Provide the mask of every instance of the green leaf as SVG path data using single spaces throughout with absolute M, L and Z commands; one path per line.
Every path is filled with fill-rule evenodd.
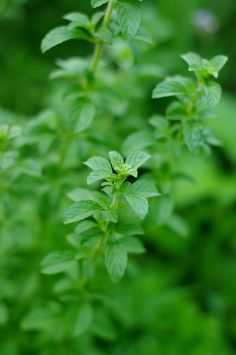
M 168 220 L 167 223 L 168 227 L 170 228 L 176 233 L 182 237 L 185 238 L 188 236 L 189 232 L 189 228 L 185 220 L 181 217 L 173 214 Z
M 118 4 L 117 9 L 117 21 L 120 26 L 122 34 L 126 40 L 130 40 L 132 38 L 136 35 L 141 24 L 141 12 L 139 8 L 131 3 L 122 2 Z
M 120 241 L 125 248 L 127 252 L 127 253 L 140 254 L 144 253 L 145 252 L 145 248 L 143 244 L 138 238 L 134 237 L 128 237 L 124 236 Z
M 68 242 L 72 245 L 77 248 L 80 248 L 81 246 L 81 242 L 85 232 L 87 232 L 92 229 L 93 229 L 98 226 L 97 225 L 94 221 L 90 220 L 84 220 L 77 225 L 77 226 L 74 234 L 69 234 L 67 237 Z
M 145 43 L 151 45 L 154 43 L 153 40 L 152 36 L 151 35 L 145 28 L 141 27 L 140 27 L 137 32 L 135 36 L 135 40 L 137 40 Z
M 22 172 L 28 175 L 39 177 L 43 176 L 42 175 L 42 167 L 40 163 L 34 160 L 28 159 L 24 161 L 23 161 L 21 165 Z
M 227 61 L 229 59 L 225 56 L 221 55 L 213 57 L 210 61 L 203 59 L 198 55 L 194 53 L 188 53 L 181 56 L 184 61 L 189 65 L 189 71 L 195 71 L 198 76 L 203 77 L 208 77 L 211 75 L 217 78 L 219 72 L 223 67 Z
M 113 340 L 116 338 L 116 334 L 114 325 L 110 318 L 104 313 L 104 309 L 100 311 L 99 308 L 94 315 L 94 316 L 91 328 L 93 333 L 97 336 L 103 339 L 108 340 Z
M 91 22 L 95 27 L 99 21 L 104 17 L 104 12 L 100 11 L 96 13 L 92 16 L 91 21 Z
M 143 180 L 139 180 L 132 184 L 133 185 L 129 184 L 124 185 L 123 192 L 124 197 L 135 213 L 140 219 L 142 219 L 147 215 L 148 211 L 148 202 L 147 198 L 152 197 L 154 197 L 160 195 L 157 191 L 157 190 L 154 184 L 150 181 Z
M 102 234 L 101 230 L 97 225 L 96 227 L 90 228 L 82 233 L 80 235 L 81 240 L 81 244 L 82 246 L 90 249 L 91 251 L 91 248 L 96 248 L 99 244 L 101 240 Z
M 100 27 L 98 31 L 95 35 L 96 37 L 104 43 L 111 45 L 113 42 L 113 36 L 111 31 L 107 28 L 103 26 L 101 27 Z
M 44 330 L 48 331 L 50 329 L 57 327 L 59 322 L 61 321 L 60 316 L 59 310 L 57 309 L 44 308 L 40 307 L 42 308 L 37 308 L 31 311 L 24 317 L 22 322 L 21 325 L 22 329 L 27 330 Z
M 152 133 L 146 130 L 141 130 L 143 131 L 140 131 L 130 134 L 124 142 L 123 147 L 123 151 L 127 154 L 129 154 L 135 151 L 137 151 L 145 148 L 152 145 L 154 142 L 153 136 Z
M 100 6 L 109 2 L 109 0 L 91 0 L 91 6 L 94 8 L 96 8 Z
M 71 22 L 75 22 L 78 27 L 89 26 L 90 22 L 89 18 L 85 14 L 77 12 L 73 12 L 64 16 L 63 18 Z
M 157 209 L 157 222 L 159 225 L 167 223 L 171 217 L 174 207 L 174 205 L 172 199 L 167 195 L 163 195 L 159 200 L 158 206 Z
M 165 138 L 168 136 L 168 132 L 169 124 L 168 120 L 160 116 L 156 115 L 150 118 L 149 122 L 152 126 L 156 128 L 155 132 L 154 134 L 156 139 L 160 139 Z
M 89 37 L 84 34 L 84 32 L 78 29 L 70 29 L 66 26 L 61 26 L 52 30 L 46 35 L 42 41 L 41 45 L 41 49 L 43 53 L 44 53 L 50 49 L 62 43 L 72 39 L 79 39 L 79 38 L 83 39 L 87 39 Z
M 136 215 L 141 219 L 144 219 L 148 212 L 148 201 L 146 197 L 141 193 L 134 190 L 133 191 L 132 185 L 130 186 L 128 186 L 123 193 L 124 198 L 133 210 Z
M 17 156 L 18 155 L 14 152 L 8 151 L 10 152 L 0 152 L 0 168 L 3 170 L 7 169 L 13 166 L 15 162 L 15 160 Z
M 144 230 L 143 230 L 142 226 L 136 223 L 135 224 L 129 223 L 125 223 L 127 224 L 119 224 L 117 227 L 116 232 L 122 235 L 129 235 L 127 236 L 134 235 L 140 235 L 144 234 Z
M 139 179 L 141 180 L 138 180 L 132 184 L 132 191 L 136 192 L 141 193 L 147 198 L 153 197 L 160 196 L 160 194 L 157 190 L 156 187 L 153 182 L 143 179 Z
M 178 121 L 184 119 L 182 118 L 186 117 L 186 111 L 183 104 L 181 102 L 177 101 L 172 101 L 168 106 L 166 111 L 167 115 L 167 118 L 170 120 Z
M 109 275 L 111 279 L 114 283 L 116 283 L 123 277 L 127 264 L 127 252 L 124 246 L 117 242 L 113 243 L 109 243 L 106 248 L 105 253 L 105 264 Z
M 92 322 L 93 315 L 93 311 L 91 305 L 88 303 L 84 303 L 80 308 L 74 322 L 73 327 L 73 336 L 77 336 L 82 334 L 86 331 L 87 331 L 90 326 Z
M 93 196 L 94 192 L 88 189 L 82 188 L 78 188 L 69 192 L 67 195 L 71 200 L 77 202 L 77 201 L 86 200 L 94 200 Z
M 152 117 L 149 120 L 150 124 L 154 127 L 161 131 L 165 131 L 169 126 L 169 121 L 168 123 L 167 119 L 163 118 L 162 116 L 156 115 Z
M 97 156 L 90 158 L 89 160 L 85 162 L 85 166 L 86 165 L 94 171 L 88 175 L 87 182 L 89 184 L 91 184 L 95 182 L 100 180 L 105 179 L 111 176 L 113 172 L 110 164 L 108 160 L 105 158 Z
M 175 96 L 181 95 L 186 96 L 187 94 L 186 89 L 183 84 L 175 80 L 168 79 L 158 84 L 155 88 L 152 94 L 152 98 L 159 98 Z
M 80 234 L 88 230 L 97 226 L 97 225 L 94 221 L 88 220 L 83 220 L 85 221 L 81 221 L 77 226 L 75 232 L 77 233 L 75 234 Z
M 203 99 L 207 104 L 211 106 L 215 106 L 219 103 L 221 96 L 221 86 L 217 83 L 212 81 L 208 83 L 207 86 L 204 86 L 205 96 Z
M 41 264 L 41 269 L 42 273 L 47 274 L 54 274 L 62 272 L 67 270 L 73 266 L 75 262 L 75 255 L 73 252 L 69 251 L 54 251 L 48 255 L 44 258 Z
M 109 152 L 109 155 L 112 166 L 115 171 L 118 171 L 123 168 L 124 164 L 124 160 L 122 156 L 118 152 L 114 151 L 110 151 L 112 152 Z
M 208 133 L 206 129 L 199 124 L 197 123 L 191 123 L 187 125 L 186 125 L 184 129 L 184 140 L 189 149 L 192 153 L 196 154 L 199 152 L 200 148 L 205 147 L 207 142 L 206 140 L 207 136 Z
M 189 71 L 193 71 L 197 69 L 200 69 L 202 65 L 202 59 L 198 54 L 191 52 L 181 55 L 181 57 L 189 66 Z
M 91 169 L 95 171 L 103 171 L 108 173 L 106 174 L 112 174 L 112 171 L 111 166 L 108 160 L 105 158 L 99 156 L 95 156 L 87 160 L 84 164 L 88 166 Z
M 84 131 L 85 130 L 90 126 L 93 121 L 95 114 L 95 108 L 93 104 L 91 103 L 86 103 L 81 109 L 79 115 L 79 116 L 75 129 L 75 133 L 79 133 Z
M 209 61 L 209 62 L 212 74 L 216 79 L 218 76 L 219 71 L 222 69 L 228 60 L 227 56 L 219 55 L 214 57 Z
M 65 213 L 64 218 L 64 224 L 67 224 L 80 221 L 87 218 L 92 215 L 96 212 L 100 211 L 102 209 L 100 205 L 96 202 L 91 200 L 83 200 L 81 201 L 76 202 L 71 206 L 69 207 Z
M 150 155 L 144 152 L 134 152 L 130 154 L 129 154 L 125 162 L 125 163 L 127 166 L 127 172 L 131 175 L 135 177 L 137 177 L 137 169 L 147 161 L 150 157 Z
M 78 189 L 73 190 L 68 193 L 68 197 L 73 201 L 77 202 L 78 201 L 87 200 L 91 200 L 97 202 L 100 206 L 105 207 L 107 207 L 109 204 L 109 198 L 101 192 L 96 191 L 92 191 L 88 189 L 80 188 L 76 188 Z
M 89 174 L 87 178 L 87 184 L 89 184 L 89 185 L 94 183 L 100 180 L 102 180 L 107 178 L 112 174 L 108 174 L 106 171 L 100 170 L 96 171 L 94 171 Z

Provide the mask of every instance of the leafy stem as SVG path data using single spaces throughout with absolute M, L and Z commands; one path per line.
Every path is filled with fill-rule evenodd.
M 125 272 L 127 264 L 127 257 L 129 252 L 136 252 L 137 243 L 142 245 L 138 239 L 134 240 L 135 246 L 127 245 L 127 242 L 132 244 L 134 237 L 129 240 L 129 237 L 139 233 L 137 230 L 137 217 L 141 220 L 148 214 L 148 198 L 157 196 L 159 195 L 153 183 L 139 179 L 133 183 L 125 181 L 129 175 L 137 179 L 139 167 L 143 165 L 150 157 L 146 152 L 134 152 L 129 154 L 125 161 L 118 152 L 112 151 L 109 154 L 110 161 L 104 157 L 96 156 L 89 159 L 84 163 L 92 170 L 88 176 L 87 183 L 90 184 L 103 180 L 101 191 L 93 191 L 85 189 L 78 189 L 70 193 L 70 198 L 75 202 L 66 210 L 63 223 L 67 224 L 79 222 L 74 233 L 68 240 L 77 250 L 75 254 L 70 251 L 59 251 L 49 254 L 42 263 L 42 272 L 50 274 L 64 271 L 77 260 L 90 266 L 89 269 L 93 270 L 90 275 L 82 275 L 90 279 L 95 269 L 97 258 L 103 254 L 106 268 L 110 277 L 113 282 L 118 282 Z M 122 199 L 122 208 L 126 209 L 129 216 L 129 221 L 123 229 L 118 229 L 123 222 L 122 217 L 118 213 L 121 197 Z M 133 224 L 134 231 L 130 231 L 130 219 L 135 218 Z
M 101 57 L 104 45 L 105 44 L 101 41 L 100 41 L 96 44 L 95 48 L 91 66 L 91 70 L 95 73 L 100 59 Z M 108 28 L 109 26 L 112 15 L 113 9 L 116 2 L 116 0 L 110 0 L 107 6 L 106 11 L 104 17 L 103 23 L 103 27 Z

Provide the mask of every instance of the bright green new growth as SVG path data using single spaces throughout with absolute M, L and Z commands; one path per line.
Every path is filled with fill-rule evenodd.
M 103 181 L 101 185 L 101 192 L 94 191 L 83 189 L 77 189 L 69 193 L 69 197 L 75 202 L 69 207 L 65 213 L 64 220 L 65 224 L 80 222 L 76 228 L 75 234 L 69 236 L 68 241 L 77 249 L 76 253 L 68 251 L 59 251 L 49 254 L 42 263 L 42 272 L 49 274 L 59 273 L 74 267 L 76 259 L 83 263 L 87 259 L 93 264 L 98 257 L 103 255 L 108 274 L 113 282 L 117 282 L 124 274 L 127 264 L 128 253 L 139 253 L 144 251 L 141 241 L 130 235 L 139 234 L 140 228 L 127 224 L 122 227 L 122 233 L 119 227 L 120 217 L 120 209 L 129 211 L 129 207 L 132 209 L 135 222 L 135 216 L 142 219 L 148 214 L 148 198 L 154 197 L 159 195 L 154 184 L 151 182 L 140 179 L 133 183 L 127 182 L 126 179 L 130 176 L 138 177 L 138 168 L 144 164 L 150 157 L 146 152 L 137 152 L 131 153 L 125 160 L 118 152 L 112 151 L 109 154 L 110 161 L 102 157 L 91 157 L 85 164 L 93 171 L 88 175 L 87 183 L 91 184 L 99 181 Z
M 172 121 L 176 121 L 175 131 L 171 134 L 177 134 L 180 139 L 189 149 L 193 153 L 197 153 L 200 149 L 209 150 L 210 145 L 220 144 L 212 135 L 208 128 L 204 126 L 204 120 L 215 115 L 212 111 L 212 107 L 216 106 L 220 100 L 221 96 L 221 86 L 211 78 L 217 78 L 220 71 L 227 61 L 227 57 L 221 55 L 214 57 L 210 60 L 203 59 L 198 55 L 194 53 L 188 53 L 181 56 L 184 61 L 188 64 L 188 70 L 194 72 L 196 79 L 194 80 L 186 77 L 178 76 L 171 77 L 166 79 L 157 85 L 153 91 L 152 98 L 176 97 L 177 100 L 172 102 L 167 108 L 166 115 L 166 127 Z

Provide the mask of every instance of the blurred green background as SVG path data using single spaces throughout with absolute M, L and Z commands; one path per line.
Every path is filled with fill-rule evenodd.
M 165 225 L 159 226 L 155 239 L 151 229 L 146 240 L 147 253 L 139 264 L 131 266 L 130 273 L 140 275 L 131 282 L 125 281 L 110 290 L 115 302 L 110 308 L 114 318 L 117 335 L 113 336 L 113 328 L 105 339 L 96 338 L 89 342 L 86 338 L 69 340 L 54 336 L 48 331 L 47 336 L 37 334 L 43 326 L 25 330 L 21 319 L 36 305 L 44 306 L 50 296 L 50 280 L 40 275 L 39 264 L 42 257 L 54 242 L 52 238 L 47 242 L 47 235 L 53 236 L 51 230 L 54 226 L 43 207 L 55 208 L 48 197 L 42 199 L 39 210 L 42 220 L 41 235 L 36 241 L 32 235 L 37 226 L 32 227 L 27 237 L 24 227 L 11 235 L 10 247 L 6 246 L 5 234 L 0 229 L 0 258 L 0 355 L 68 355 L 76 353 L 90 355 L 96 354 L 133 355 L 231 355 L 236 353 L 236 137 L 236 73 L 235 69 L 236 55 L 235 37 L 236 31 L 236 2 L 232 0 L 217 1 L 213 0 L 147 0 L 142 3 L 144 20 L 156 43 L 145 55 L 170 74 L 186 71 L 179 57 L 183 52 L 194 51 L 207 58 L 220 54 L 228 55 L 229 60 L 220 77 L 224 92 L 223 98 L 218 108 L 219 119 L 208 122 L 223 145 L 213 150 L 211 157 L 191 156 L 187 155 L 177 163 L 177 168 L 193 176 L 195 183 L 179 181 L 175 186 L 175 201 L 177 210 L 187 223 L 177 227 L 179 234 Z M 55 87 L 48 79 L 57 58 L 66 58 L 91 53 L 91 48 L 88 44 L 79 45 L 72 41 L 56 48 L 44 56 L 40 52 L 40 41 L 47 31 L 62 23 L 61 18 L 66 12 L 77 11 L 91 13 L 90 0 L 0 0 L 0 123 L 5 123 L 8 119 L 17 122 L 27 121 L 35 117 L 47 105 Z M 145 104 L 145 112 L 152 112 L 160 106 L 153 107 L 153 102 L 147 97 Z M 26 202 L 21 214 L 27 214 L 31 208 Z M 56 227 L 59 236 L 63 237 L 63 231 L 59 222 Z M 152 87 L 157 80 L 153 78 L 146 85 Z M 60 332 L 53 323 L 50 331 Z M 24 194 L 30 193 L 30 187 L 25 188 Z M 18 201 L 15 208 L 19 210 L 21 206 Z M 50 193 L 57 194 L 56 188 Z

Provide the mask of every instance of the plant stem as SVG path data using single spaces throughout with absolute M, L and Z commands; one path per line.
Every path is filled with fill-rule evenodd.
M 100 59 L 101 57 L 104 45 L 104 43 L 100 41 L 96 44 L 94 52 L 91 66 L 91 70 L 95 73 Z M 103 23 L 103 27 L 108 28 L 109 26 L 112 15 L 112 13 L 116 0 L 110 0 L 107 6 L 104 17 Z

